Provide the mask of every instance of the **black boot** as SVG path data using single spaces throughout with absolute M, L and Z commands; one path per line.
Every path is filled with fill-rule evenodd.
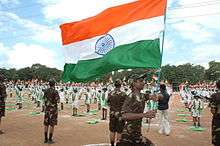
M 45 134 L 45 138 L 44 143 L 47 143 L 48 141 L 48 133 L 47 132 L 43 133 Z
M 105 116 L 104 118 L 106 121 L 107 117 L 107 110 L 105 110 Z
M 18 109 L 22 109 L 22 103 L 18 103 Z
M 196 127 L 196 123 L 194 123 L 194 127 Z
M 66 104 L 68 104 L 68 99 L 66 99 Z
M 40 101 L 37 101 L 37 107 L 40 107 Z
M 87 113 L 91 112 L 90 111 L 88 104 L 87 107 Z
M 76 116 L 76 111 L 74 107 L 72 116 Z
M 114 146 L 114 142 L 111 142 L 111 146 Z
M 48 143 L 52 144 L 53 142 L 54 144 L 53 138 L 52 140 L 53 134 L 51 133 L 50 132 L 49 137 Z
M 4 132 L 4 131 L 0 130 L 0 135 L 5 133 Z
M 147 123 L 149 123 L 149 119 L 147 117 L 146 122 Z
M 102 119 L 100 120 L 104 120 L 104 112 L 102 108 Z
M 63 110 L 63 103 L 61 103 L 61 110 Z

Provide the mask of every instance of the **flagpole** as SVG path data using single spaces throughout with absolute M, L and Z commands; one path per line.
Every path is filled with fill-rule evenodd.
M 159 90 L 159 86 L 161 77 L 161 72 L 162 68 L 161 70 L 162 66 L 163 55 L 164 49 L 164 40 L 165 36 L 166 24 L 166 18 L 167 6 L 167 2 L 165 8 L 164 23 L 164 29 L 162 37 L 162 46 L 160 47 L 162 47 L 161 51 L 161 55 L 160 58 L 161 56 L 161 61 L 160 68 L 158 74 L 157 86 L 157 90 Z
M 158 73 L 157 88 L 156 90 L 159 91 L 159 87 L 161 75 L 161 71 L 162 63 L 163 56 L 164 42 L 165 33 L 166 25 L 166 15 L 167 5 L 167 1 L 165 7 L 164 23 L 164 29 L 163 34 L 162 38 L 163 36 L 162 40 L 162 44 L 161 57 L 160 55 L 161 59 L 160 69 Z M 149 119 L 148 127 L 147 132 L 151 131 L 150 130 L 151 119 Z

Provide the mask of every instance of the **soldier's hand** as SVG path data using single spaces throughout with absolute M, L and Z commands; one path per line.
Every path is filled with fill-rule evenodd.
M 152 110 L 150 111 L 149 111 L 145 113 L 144 112 L 144 117 L 147 118 L 154 118 L 156 115 L 156 110 Z
M 162 100 L 164 98 L 162 94 L 158 94 L 157 96 L 158 100 Z
M 150 98 L 149 99 L 154 101 L 158 101 L 158 96 L 154 94 L 150 95 Z

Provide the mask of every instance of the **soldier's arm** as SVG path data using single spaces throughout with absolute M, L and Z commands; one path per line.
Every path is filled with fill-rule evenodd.
M 143 117 L 150 118 L 154 118 L 156 114 L 156 111 L 152 110 L 153 111 L 149 111 L 145 113 L 126 113 L 122 114 L 122 118 L 126 120 L 135 120 L 145 118 Z
M 140 119 L 144 117 L 144 114 L 142 113 L 136 114 L 138 113 L 124 113 L 123 115 L 122 113 L 122 118 L 125 120 L 135 120 Z
M 162 94 L 158 94 L 157 96 L 158 100 L 163 100 L 164 96 Z
M 148 94 L 149 98 L 148 96 L 148 100 L 158 101 L 160 98 L 156 95 L 154 94 L 150 95 L 152 94 Z
M 60 97 L 58 92 L 56 91 L 57 103 L 60 103 Z
M 215 97 L 212 95 L 210 99 L 210 107 L 211 107 L 210 111 L 213 115 L 216 114 L 216 110 Z
M 6 87 L 5 86 L 1 86 L 0 89 L 0 94 L 1 98 L 3 98 L 4 102 L 7 96 L 6 89 Z
M 122 110 L 122 118 L 125 120 L 135 120 L 140 119 L 144 117 L 149 118 L 154 118 L 156 113 L 155 111 L 149 111 L 145 113 L 132 113 L 130 106 L 130 104 L 132 101 L 130 100 L 133 100 L 129 97 L 127 97 L 123 105 Z

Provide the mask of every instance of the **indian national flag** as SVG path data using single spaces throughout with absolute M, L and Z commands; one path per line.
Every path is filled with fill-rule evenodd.
M 65 63 L 63 76 L 63 80 L 65 81 L 84 82 L 93 80 L 107 73 L 121 69 L 146 68 L 151 68 L 155 69 L 160 68 L 161 61 L 160 50 L 160 36 L 164 29 L 164 17 L 167 0 L 139 0 L 134 2 L 121 5 L 109 8 L 97 15 L 80 21 L 62 24 L 61 26 L 62 40 L 65 58 Z

